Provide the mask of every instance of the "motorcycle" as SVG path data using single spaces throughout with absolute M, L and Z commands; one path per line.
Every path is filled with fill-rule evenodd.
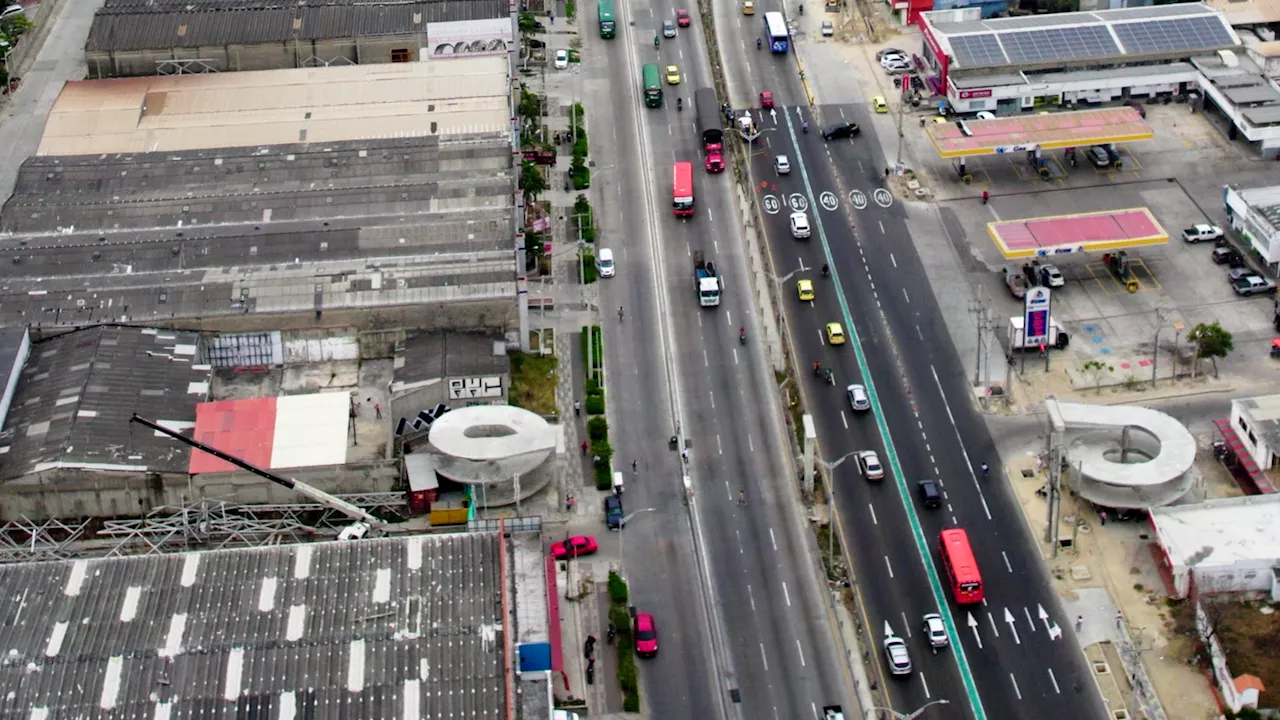
M 757 50 L 760 50 L 762 47 L 762 40 L 758 38 L 757 41 Z
M 821 377 L 822 370 L 820 362 L 815 362 L 813 365 L 813 372 L 815 377 Z
M 821 270 L 823 278 L 829 277 L 830 273 L 829 265 L 826 263 L 824 263 Z
M 829 367 L 826 371 L 826 380 L 827 384 L 834 385 L 835 381 L 833 372 Z
M 745 328 L 742 328 L 739 335 L 740 343 L 741 344 L 745 345 L 747 337 L 746 333 Z
M 586 681 L 588 685 L 594 684 L 595 667 L 594 662 L 594 658 L 589 658 L 586 669 Z
M 660 37 L 656 34 L 654 38 L 654 44 L 656 50 L 660 47 Z
M 677 98 L 677 105 L 678 111 L 682 111 L 682 98 Z

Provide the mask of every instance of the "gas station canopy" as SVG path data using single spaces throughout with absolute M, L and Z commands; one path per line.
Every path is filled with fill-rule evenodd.
M 949 123 L 935 123 L 927 126 L 927 133 L 942 158 L 960 158 L 1026 151 L 1148 140 L 1154 138 L 1154 133 L 1134 108 L 1125 106 L 1094 110 L 1000 117 L 984 120 L 959 120 Z
M 1161 244 L 1168 242 L 1168 235 L 1148 208 L 1134 208 L 1122 210 L 1035 218 L 987 223 L 988 231 L 1005 259 L 1040 258 L 1082 252 L 1097 252 Z

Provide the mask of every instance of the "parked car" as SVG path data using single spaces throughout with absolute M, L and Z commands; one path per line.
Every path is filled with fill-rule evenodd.
M 868 480 L 883 480 L 884 476 L 884 471 L 876 452 L 869 450 L 858 452 L 855 456 L 858 468 L 861 474 Z
M 889 48 L 885 48 L 877 51 L 876 56 L 877 61 L 881 61 L 888 56 L 900 56 L 904 59 L 908 57 L 907 53 L 903 50 L 891 47 Z
M 1110 167 L 1112 163 L 1110 154 L 1105 147 L 1099 145 L 1095 145 L 1090 147 L 1086 154 L 1087 158 L 1098 169 Z
M 569 64 L 569 58 L 568 51 L 563 49 L 555 50 L 554 61 L 554 67 L 558 70 L 563 70 L 568 68 Z
M 905 641 L 895 635 L 888 635 L 883 642 L 884 655 L 891 674 L 897 676 L 909 675 L 913 669 Z
M 1255 274 L 1250 274 L 1232 281 L 1232 287 L 1236 294 L 1242 296 L 1248 296 L 1262 294 L 1275 294 L 1277 290 L 1276 282 Z
M 1215 247 L 1210 256 L 1215 264 L 1225 264 L 1231 267 L 1242 267 L 1244 264 L 1243 256 L 1234 248 L 1229 246 L 1223 246 Z
M 624 522 L 624 513 L 621 496 L 611 494 L 605 497 L 603 503 L 607 529 L 613 530 L 621 530 Z
M 1065 278 L 1057 267 L 1051 264 L 1039 266 L 1039 279 L 1042 285 L 1051 288 L 1061 288 L 1065 286 Z
M 554 559 L 559 560 L 593 554 L 598 551 L 598 544 L 594 536 L 575 536 L 553 544 L 550 549 L 550 554 Z
M 834 27 L 832 22 L 828 20 L 823 20 L 821 27 L 821 32 L 822 36 L 826 37 L 830 37 L 834 35 Z
M 988 120 L 995 119 L 994 113 L 987 111 L 981 111 L 976 114 L 976 120 Z
M 775 170 L 779 175 L 788 174 L 791 172 L 791 167 L 788 156 L 784 155 L 777 155 L 774 162 Z
M 1195 244 L 1201 242 L 1214 241 L 1224 236 L 1224 232 L 1221 227 L 1215 225 L 1203 224 L 1198 224 L 1184 229 L 1182 233 L 1184 241 Z
M 923 634 L 932 648 L 937 649 L 949 646 L 949 638 L 945 624 L 941 616 L 936 613 L 930 613 L 923 616 L 922 621 L 922 626 Z
M 636 654 L 643 657 L 652 657 L 658 653 L 658 633 L 653 616 L 649 613 L 636 613 L 633 630 L 635 642 Z
M 24 13 L 24 8 L 20 5 L 15 4 L 5 7 L 4 9 L 0 14 L 0 20 L 16 15 Z
M 867 411 L 871 408 L 865 387 L 859 384 L 852 384 L 846 387 L 846 393 L 852 410 L 856 412 L 863 412 Z
M 596 257 L 599 276 L 603 278 L 611 278 L 615 276 L 616 268 L 612 251 L 607 248 L 601 248 Z
M 859 134 L 860 128 L 856 123 L 850 122 L 833 123 L 825 127 L 822 132 L 822 136 L 824 140 L 828 140 L 851 138 Z

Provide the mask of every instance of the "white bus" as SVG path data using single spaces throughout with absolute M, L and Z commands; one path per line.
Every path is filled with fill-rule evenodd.
M 785 22 L 780 12 L 766 12 L 764 16 L 765 38 L 772 52 L 779 54 L 787 53 L 789 48 L 789 36 Z

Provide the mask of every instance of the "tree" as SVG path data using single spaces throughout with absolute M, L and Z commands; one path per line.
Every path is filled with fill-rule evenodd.
M 1109 373 L 1114 372 L 1114 367 L 1097 360 L 1089 360 L 1082 365 L 1080 369 L 1084 374 L 1092 376 L 1095 383 L 1095 389 L 1100 395 L 1100 384 L 1104 373 Z
M 544 176 L 539 167 L 533 161 L 526 161 L 522 163 L 521 183 L 520 184 L 526 196 L 527 202 L 532 202 L 536 201 L 539 195 L 547 189 L 547 184 Z
M 1195 348 L 1193 377 L 1198 366 L 1198 361 L 1202 358 L 1209 358 L 1213 364 L 1215 378 L 1219 377 L 1216 358 L 1224 358 L 1235 349 L 1232 334 L 1224 329 L 1217 321 L 1212 323 L 1201 323 L 1195 326 L 1188 335 L 1188 340 L 1192 342 Z
M 536 126 L 541 109 L 541 103 L 538 95 L 522 88 L 520 100 L 518 108 L 518 114 L 527 121 L 530 126 Z

